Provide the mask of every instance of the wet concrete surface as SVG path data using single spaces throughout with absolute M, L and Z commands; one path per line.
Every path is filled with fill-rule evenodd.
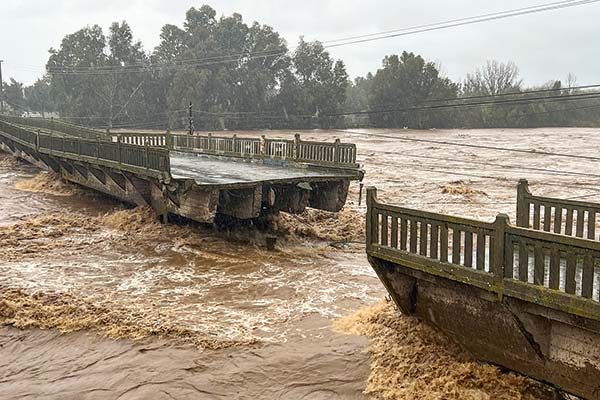
M 170 157 L 171 161 L 171 172 L 174 178 L 182 178 L 193 179 L 199 185 L 231 184 L 242 183 L 253 183 L 267 181 L 286 181 L 303 179 L 356 177 L 342 170 L 330 169 L 300 168 L 284 161 L 275 160 L 262 162 L 252 162 L 228 158 L 180 153 L 172 153 Z

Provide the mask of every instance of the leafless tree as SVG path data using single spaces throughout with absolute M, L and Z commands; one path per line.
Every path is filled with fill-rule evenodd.
M 463 85 L 463 90 L 466 95 L 494 95 L 510 91 L 516 91 L 521 89 L 522 81 L 519 77 L 519 70 L 515 63 L 511 61 L 504 63 L 496 61 L 488 61 L 484 67 L 478 69 L 472 74 L 468 74 Z

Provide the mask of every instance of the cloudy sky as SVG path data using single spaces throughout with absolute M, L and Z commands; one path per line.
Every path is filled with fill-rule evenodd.
M 59 46 L 63 36 L 87 25 L 100 24 L 106 31 L 111 22 L 126 20 L 148 51 L 158 44 L 160 29 L 166 23 L 181 25 L 187 8 L 210 4 L 220 16 L 240 12 L 248 24 L 255 21 L 272 26 L 293 45 L 301 34 L 309 40 L 317 39 L 323 41 L 408 27 L 547 3 L 553 0 L 505 0 L 501 1 L 461 0 L 310 0 L 293 1 L 271 0 L 214 0 L 210 2 L 182 0 L 2 0 L 0 11 L 0 58 L 5 60 L 3 67 L 5 80 L 11 77 L 30 84 L 43 74 L 48 48 Z M 446 74 L 456 80 L 491 59 L 515 61 L 526 83 L 532 85 L 544 83 L 552 79 L 564 79 L 570 72 L 576 74 L 579 84 L 592 84 L 600 82 L 600 2 L 582 6 L 414 35 L 331 49 L 333 55 L 344 60 L 352 78 L 376 70 L 384 56 L 406 50 L 418 53 L 430 60 L 441 63 Z

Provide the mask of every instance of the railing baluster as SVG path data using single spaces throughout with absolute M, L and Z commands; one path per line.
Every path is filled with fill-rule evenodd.
M 407 230 L 408 228 L 407 223 L 407 219 L 403 216 L 402 215 L 401 224 L 401 228 L 400 232 L 401 236 L 400 241 L 400 249 L 404 251 L 406 251 L 407 247 Z
M 468 267 L 472 267 L 473 255 L 473 233 L 469 231 L 465 231 L 465 236 L 464 257 L 464 266 Z
M 440 261 L 444 262 L 448 262 L 448 224 L 444 223 L 440 225 Z
M 514 277 L 514 242 L 512 236 L 506 235 L 505 239 L 504 250 L 505 251 L 504 258 L 504 278 L 508 278 L 513 279 Z
M 455 226 L 453 227 L 452 228 L 452 263 L 455 264 L 460 265 L 461 261 L 461 230 Z
M 584 210 L 580 208 L 577 208 L 576 232 L 576 236 L 581 238 L 583 237 L 584 223 Z
M 587 238 L 591 240 L 595 240 L 596 222 L 596 214 L 595 210 L 589 210 L 588 213 L 588 227 Z
M 567 258 L 565 278 L 565 292 L 571 294 L 575 294 L 576 286 L 575 276 L 576 274 L 576 265 L 577 263 L 576 254 L 571 251 L 567 252 Z
M 551 251 L 549 279 L 549 287 L 552 289 L 558 290 L 560 285 L 560 261 L 561 259 L 560 252 L 557 247 L 553 247 Z
M 519 280 L 524 282 L 528 282 L 529 270 L 529 265 L 528 248 L 526 243 L 522 239 L 519 243 Z
M 534 247 L 534 285 L 544 285 L 545 261 L 544 249 L 540 243 L 536 243 Z
M 484 271 L 485 269 L 486 242 L 486 236 L 482 230 L 478 230 L 476 239 L 477 243 L 476 266 L 477 270 Z
M 582 292 L 581 296 L 585 298 L 592 298 L 593 291 L 594 269 L 594 257 L 592 253 L 586 252 L 584 255 L 583 263 L 582 280 L 581 284 Z
M 398 247 L 398 217 L 394 215 L 391 215 L 391 247 L 397 249 Z
M 438 259 L 438 255 L 439 235 L 439 224 L 435 223 L 432 223 L 431 226 L 430 248 L 430 257 L 434 259 Z
M 535 203 L 534 201 L 534 212 L 533 225 L 533 229 L 538 230 L 540 229 L 540 203 L 536 201 Z
M 573 222 L 573 213 L 574 211 L 572 207 L 568 207 L 567 209 L 565 225 L 565 235 L 570 236 L 572 236 Z
M 388 218 L 389 220 L 387 213 L 383 212 L 381 214 L 381 243 L 384 247 L 389 245 L 388 238 Z
M 425 220 L 421 220 L 420 223 L 420 242 L 419 249 L 420 255 L 425 256 L 428 254 L 427 250 L 428 228 L 428 224 Z
M 417 222 L 415 219 L 411 219 L 410 222 L 410 252 L 416 254 L 417 252 L 418 237 Z
M 551 206 L 546 204 L 545 206 L 544 204 L 544 223 L 543 230 L 547 232 L 550 232 L 551 228 L 551 224 L 552 208 Z
M 554 226 L 554 233 L 560 234 L 562 229 L 562 214 L 563 210 L 562 207 L 555 207 Z

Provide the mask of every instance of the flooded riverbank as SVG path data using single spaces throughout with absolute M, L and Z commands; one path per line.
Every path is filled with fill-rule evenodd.
M 262 234 L 250 228 L 229 232 L 189 223 L 162 225 L 147 208 L 129 209 L 116 202 L 57 180 L 5 155 L 0 155 L 0 323 L 9 326 L 2 330 L 0 348 L 4 365 L 0 388 L 12 398 L 34 397 L 56 386 L 51 398 L 76 398 L 77 388 L 89 398 L 141 398 L 155 386 L 178 398 L 233 398 L 368 398 L 373 395 L 388 399 L 435 398 L 550 398 L 547 389 L 524 378 L 503 374 L 495 367 L 479 365 L 432 330 L 379 304 L 386 293 L 363 255 L 364 204 L 358 206 L 358 184 L 352 184 L 347 208 L 336 214 L 312 210 L 301 216 L 282 215 L 275 225 L 280 238 L 275 252 L 264 250 Z M 302 134 L 308 139 L 356 141 L 360 160 L 367 173 L 365 184 L 378 186 L 380 197 L 402 205 L 491 221 L 501 211 L 514 218 L 517 178 L 528 178 L 535 193 L 563 197 L 586 196 L 586 200 L 600 201 L 594 163 L 575 159 L 407 141 L 403 137 L 440 140 L 463 144 L 486 143 L 500 146 L 582 154 L 599 142 L 597 129 L 551 129 L 526 131 L 506 130 L 412 132 L 362 131 L 358 134 L 318 130 Z M 126 356 L 111 357 L 120 351 L 132 357 L 120 371 L 117 366 Z M 77 344 L 77 351 L 58 356 L 70 341 Z M 200 365 L 189 370 L 175 364 L 179 357 L 184 365 Z M 285 137 L 295 132 L 273 132 L 272 136 Z M 430 392 L 418 388 L 432 381 Z M 159 380 L 162 370 L 169 378 Z M 560 147 L 568 139 L 569 148 Z M 61 337 L 56 331 L 70 332 Z M 416 343 L 409 348 L 403 342 Z

